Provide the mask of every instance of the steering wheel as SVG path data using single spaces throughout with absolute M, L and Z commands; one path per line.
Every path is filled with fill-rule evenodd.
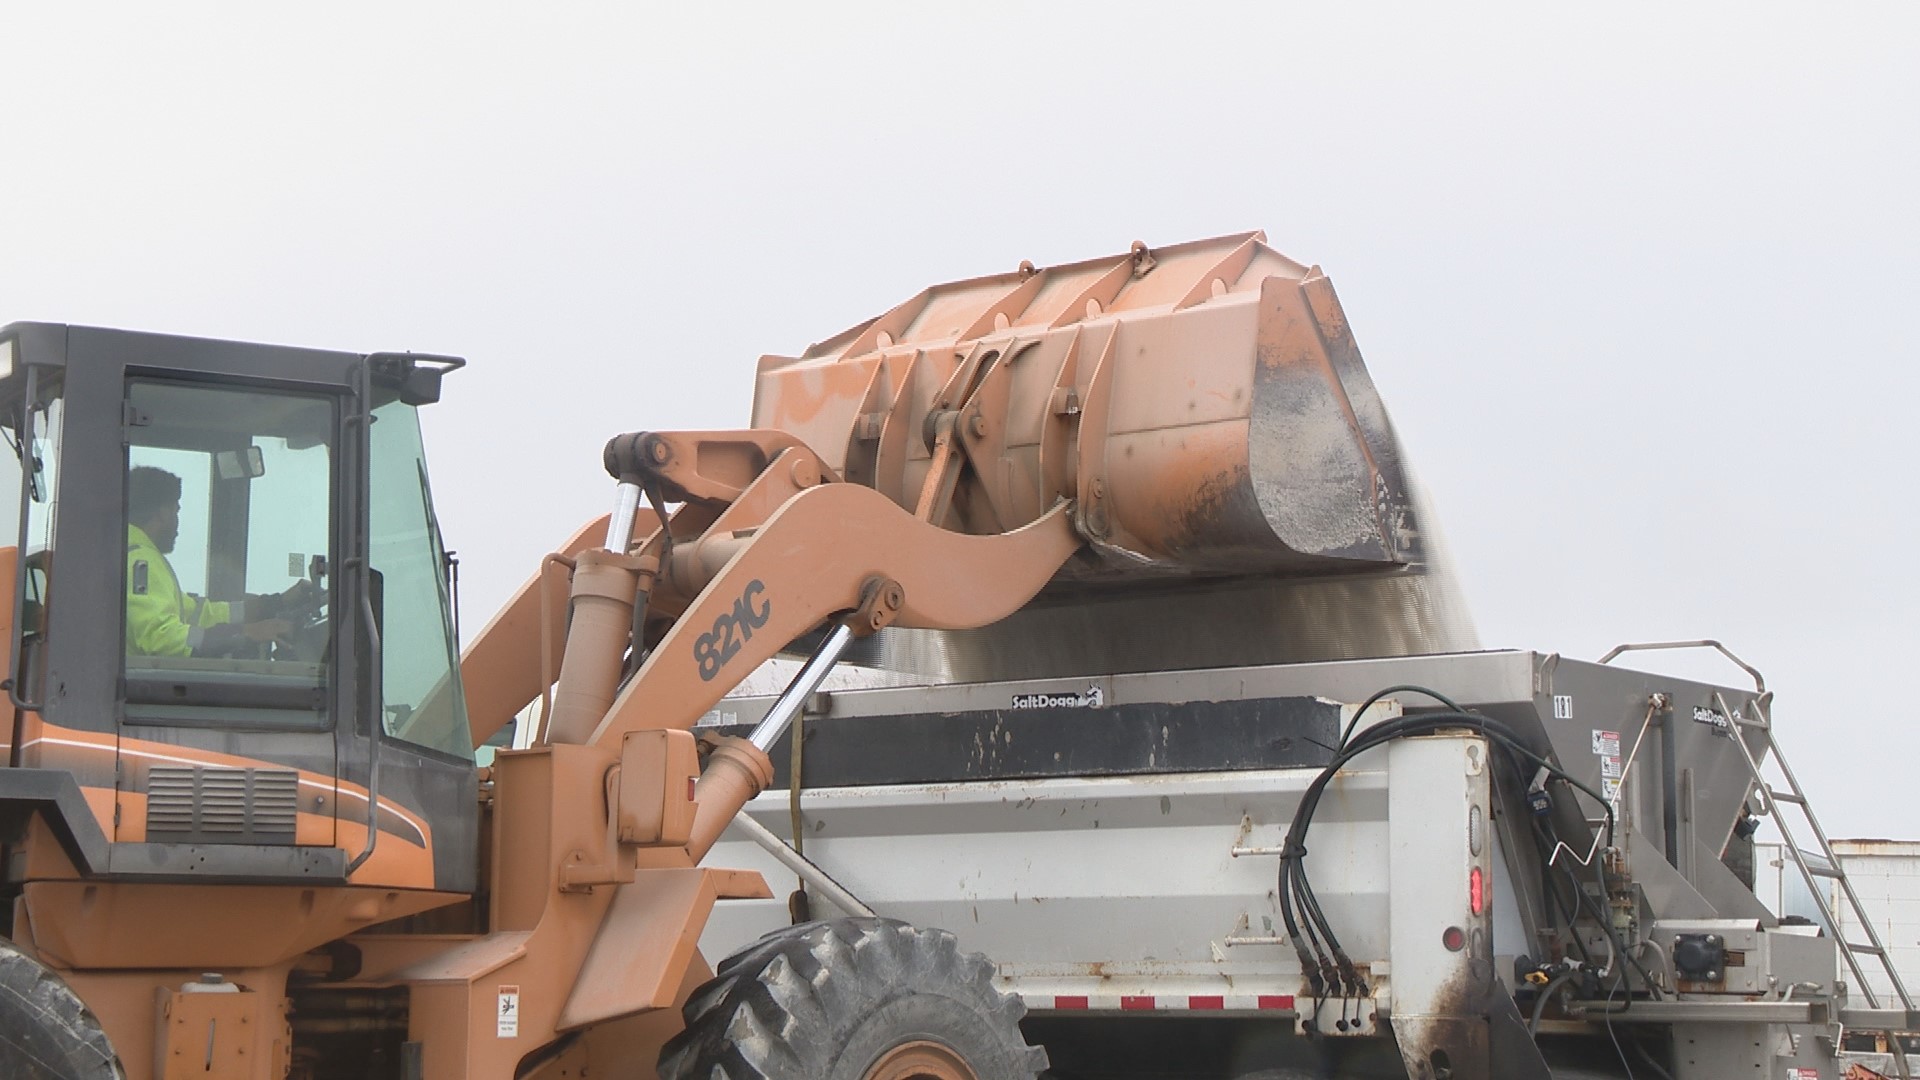
M 325 659 L 331 645 L 331 622 L 324 607 L 302 614 L 297 612 L 289 621 L 293 623 L 291 632 L 271 642 L 270 659 L 277 661 L 308 662 L 320 662 Z
M 326 589 L 315 580 L 304 602 L 281 608 L 274 616 L 291 624 L 291 629 L 287 634 L 272 641 L 265 651 L 270 659 L 277 661 L 308 662 L 323 662 L 330 648 L 331 632 Z

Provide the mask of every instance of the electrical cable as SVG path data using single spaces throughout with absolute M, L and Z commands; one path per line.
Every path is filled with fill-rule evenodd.
M 1418 693 L 1442 702 L 1452 712 L 1466 714 L 1465 710 L 1450 698 L 1432 689 L 1412 684 L 1402 684 L 1389 687 L 1379 691 L 1371 696 L 1357 708 L 1342 733 L 1337 745 L 1342 748 L 1347 744 L 1355 729 L 1367 710 L 1377 702 L 1394 693 Z
M 1627 1011 L 1625 1007 L 1619 1010 L 1612 1010 L 1611 1005 L 1613 997 L 1625 984 L 1625 973 L 1623 969 L 1618 974 L 1617 983 L 1609 990 L 1606 1000 L 1608 1008 L 1603 1011 L 1603 1021 L 1610 1039 L 1614 1046 L 1629 1080 L 1633 1080 L 1633 1072 L 1625 1051 L 1621 1044 L 1612 1024 L 1612 1017 L 1616 1011 L 1621 1012 Z M 1631 998 L 1630 990 L 1626 1001 L 1630 1006 Z
M 1646 952 L 1650 948 L 1660 958 L 1662 971 L 1667 983 L 1677 987 L 1677 975 L 1673 968 L 1672 962 L 1665 950 L 1659 947 L 1657 942 L 1650 939 L 1644 939 L 1635 945 L 1631 952 L 1636 955 Z
M 1542 863 L 1542 882 L 1544 890 L 1550 898 L 1553 908 L 1551 914 L 1559 917 L 1570 930 L 1579 915 L 1577 897 L 1580 890 L 1579 883 L 1565 867 Z M 1537 849 L 1551 849 L 1552 843 L 1538 815 L 1529 815 L 1532 819 L 1532 825 Z M 1593 967 L 1591 952 L 1578 934 L 1568 933 L 1568 941 L 1586 965 Z M 1563 898 L 1557 885 L 1556 871 L 1567 878 L 1576 896 L 1576 900 L 1568 901 Z
M 1566 864 L 1548 864 L 1546 870 L 1547 890 L 1552 896 L 1557 914 L 1563 919 L 1569 931 L 1568 940 L 1587 965 L 1603 972 L 1610 970 L 1621 950 L 1604 913 L 1582 887 L 1578 878 Z M 1605 934 L 1608 948 L 1608 958 L 1605 964 L 1594 965 L 1592 954 L 1573 926 L 1582 912 L 1592 915 Z M 1554 884 L 1553 873 L 1556 869 L 1563 876 L 1575 896 L 1570 908 Z M 1536 837 L 1541 847 L 1552 847 L 1557 841 L 1546 832 L 1548 827 L 1536 818 L 1535 825 Z M 1636 969 L 1641 975 L 1650 993 L 1657 997 L 1662 996 L 1645 969 L 1636 964 Z M 1590 904 L 1595 906 L 1591 911 L 1586 910 Z
M 1608 944 L 1608 960 L 1600 969 L 1603 974 L 1612 970 L 1617 960 L 1624 959 L 1641 977 L 1643 984 L 1649 995 L 1657 999 L 1664 996 L 1645 968 L 1632 958 L 1628 950 L 1618 937 L 1605 910 L 1599 906 L 1599 900 L 1580 887 L 1570 868 L 1563 867 L 1574 887 L 1577 900 L 1600 928 Z M 1597 862 L 1593 864 L 1599 895 L 1606 895 L 1603 871 Z M 1601 1011 L 1624 1013 L 1631 1008 L 1632 998 L 1630 993 L 1618 1010 L 1609 1006 Z M 1570 920 L 1569 931 L 1573 928 Z M 1611 1002 L 1611 994 L 1606 1001 Z
M 1396 718 L 1368 729 L 1340 748 L 1306 790 L 1295 813 L 1282 853 L 1283 869 L 1299 868 L 1296 873 L 1283 873 L 1280 885 L 1284 902 L 1290 902 L 1295 876 L 1303 896 L 1312 896 L 1302 862 L 1306 850 L 1302 841 L 1327 784 L 1349 761 L 1363 753 L 1398 738 L 1467 726 L 1517 757 L 1546 770 L 1548 774 L 1588 794 L 1606 809 L 1606 836 L 1610 841 L 1615 825 L 1611 808 L 1595 790 L 1528 748 L 1511 728 L 1485 717 L 1462 712 L 1439 712 Z M 1315 902 L 1301 911 L 1316 924 L 1337 962 L 1344 960 L 1343 969 L 1351 970 L 1351 960 L 1346 958 Z
M 1566 873 L 1579 907 L 1589 908 L 1589 913 L 1605 935 L 1609 950 L 1608 960 L 1601 970 L 1610 970 L 1617 960 L 1624 960 L 1638 974 L 1647 993 L 1656 1000 L 1666 996 L 1647 970 L 1619 938 L 1606 912 L 1599 904 L 1599 900 L 1584 889 L 1570 867 L 1559 864 L 1561 870 Z M 1587 858 L 1579 861 L 1593 869 L 1598 897 L 1608 895 L 1603 866 L 1591 856 L 1598 850 L 1602 834 L 1596 833 L 1594 845 Z M 1561 840 L 1549 820 L 1537 823 L 1544 843 L 1551 843 L 1553 855 L 1562 849 L 1573 850 Z M 1613 803 L 1599 799 L 1610 821 L 1605 839 L 1611 844 Z M 1632 997 L 1630 992 L 1620 1009 L 1607 1011 L 1625 1012 L 1631 1007 Z M 1591 796 L 1596 794 L 1581 784 L 1575 787 Z M 1547 862 L 1549 867 L 1556 866 L 1550 853 Z M 1580 944 L 1578 934 L 1569 934 L 1576 944 Z M 1591 960 L 1584 945 L 1580 945 L 1580 951 Z M 1569 932 L 1573 929 L 1573 917 L 1568 918 Z
M 1644 1064 L 1655 1073 L 1659 1080 L 1673 1080 L 1672 1076 L 1653 1056 L 1641 1040 L 1629 1035 L 1627 1043 L 1640 1057 Z
M 1530 1036 L 1536 1033 L 1546 1005 L 1556 991 L 1568 982 L 1584 973 L 1579 969 L 1570 969 L 1554 977 L 1542 988 L 1533 1008 L 1527 1027 Z
M 1664 996 L 1646 969 L 1634 958 L 1616 933 L 1605 911 L 1599 907 L 1599 900 L 1582 891 L 1580 896 L 1594 908 L 1592 913 L 1608 940 L 1612 956 L 1617 957 L 1639 974 L 1648 993 L 1656 1000 Z M 1593 866 L 1598 896 L 1607 896 L 1603 869 L 1597 859 Z M 1618 1012 L 1626 1012 L 1631 1006 L 1632 998 L 1630 990 Z M 1614 962 L 1610 956 L 1609 967 Z M 1624 981 L 1624 968 L 1621 974 Z
M 1465 726 L 1496 748 L 1514 774 L 1525 776 L 1521 763 L 1537 766 L 1547 778 L 1586 794 L 1604 810 L 1604 827 L 1594 839 L 1611 847 L 1617 824 L 1612 804 L 1600 793 L 1526 746 L 1515 730 L 1500 722 L 1462 709 L 1445 696 L 1422 686 L 1402 685 L 1381 691 L 1366 699 L 1349 722 L 1332 757 L 1303 793 L 1283 844 L 1276 896 L 1290 939 L 1316 997 L 1315 1016 L 1330 989 L 1365 996 L 1366 988 L 1315 896 L 1304 865 L 1304 839 L 1328 783 L 1355 757 L 1397 739 Z M 1561 865 L 1575 894 L 1575 909 L 1587 908 L 1607 938 L 1610 953 L 1608 968 L 1624 960 L 1605 1012 L 1610 1026 L 1611 1014 L 1631 1008 L 1631 988 L 1620 1009 L 1610 1008 L 1613 995 L 1628 986 L 1625 971 L 1631 966 L 1651 996 L 1661 997 L 1659 986 L 1619 939 L 1604 909 L 1581 886 L 1570 868 Z M 1395 692 L 1422 693 L 1447 705 L 1449 709 L 1393 718 L 1356 733 L 1361 716 L 1376 702 Z M 1559 848 L 1565 846 L 1550 827 L 1535 821 L 1536 839 L 1554 844 L 1547 854 L 1547 882 L 1555 907 L 1565 914 L 1570 931 L 1576 917 L 1552 883 L 1551 872 Z M 1584 862 L 1593 867 L 1600 896 L 1607 895 L 1603 868 L 1590 854 Z M 1590 965 L 1591 957 L 1576 933 L 1571 940 Z

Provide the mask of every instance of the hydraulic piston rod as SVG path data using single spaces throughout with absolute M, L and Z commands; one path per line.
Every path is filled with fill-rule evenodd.
M 724 739 L 711 753 L 697 789 L 698 808 L 687 850 L 696 863 L 703 857 L 747 803 L 767 788 L 773 780 L 773 768 L 768 753 L 855 637 L 852 626 L 838 621 L 777 700 L 765 718 L 746 739 Z
M 610 518 L 606 549 L 617 554 L 624 552 L 631 541 L 635 516 L 642 493 L 640 485 L 628 482 L 622 482 L 617 485 L 615 505 Z
M 763 752 L 769 752 L 854 639 L 853 629 L 845 622 L 836 624 L 775 702 L 763 720 L 748 736 L 749 742 Z
M 635 571 L 625 560 L 641 493 L 640 485 L 622 481 L 618 486 L 604 552 L 582 552 L 575 561 L 571 585 L 568 643 L 553 696 L 553 711 L 547 722 L 548 740 L 559 743 L 586 742 L 616 696 L 623 656 L 630 646 L 639 580 Z

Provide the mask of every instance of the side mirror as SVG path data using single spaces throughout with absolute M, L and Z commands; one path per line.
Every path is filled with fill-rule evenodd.
M 250 446 L 241 451 L 229 450 L 217 452 L 214 456 L 217 475 L 222 480 L 254 479 L 265 475 L 264 455 L 258 446 Z

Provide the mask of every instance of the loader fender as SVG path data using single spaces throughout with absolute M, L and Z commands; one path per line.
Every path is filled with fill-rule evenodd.
M 659 1071 L 660 1080 L 788 1080 L 873 1080 L 880 1077 L 929 1076 L 947 1080 L 1030 1080 L 1048 1065 L 1045 1050 L 1027 1045 L 1019 1027 L 1025 1004 L 994 989 L 992 964 L 980 954 L 964 953 L 951 933 L 878 918 L 850 918 L 803 924 L 771 933 L 721 964 L 716 978 L 695 992 L 682 1011 L 687 1028 L 662 1048 Z
M 13 1080 L 122 1080 L 124 1073 L 100 1022 L 60 976 L 11 944 L 0 940 L 0 1075 Z

